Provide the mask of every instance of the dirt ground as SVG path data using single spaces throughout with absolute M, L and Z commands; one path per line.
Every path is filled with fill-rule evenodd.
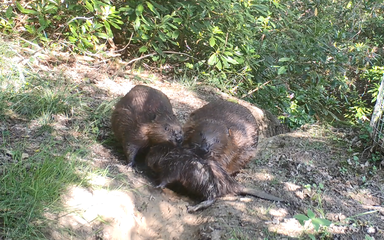
M 340 129 L 315 125 L 306 126 L 294 131 L 273 136 L 266 134 L 260 139 L 256 158 L 236 176 L 237 181 L 246 186 L 259 189 L 289 201 L 289 203 L 276 203 L 248 196 L 228 196 L 220 199 L 208 209 L 191 214 L 186 212 L 186 206 L 197 203 L 186 196 L 179 195 L 168 189 L 162 190 L 154 188 L 150 180 L 141 173 L 133 171 L 125 165 L 124 157 L 118 146 L 104 144 L 103 140 L 110 138 L 111 134 L 108 118 L 100 130 L 100 141 L 92 146 L 89 159 L 95 168 L 100 168 L 103 174 L 90 178 L 93 187 L 85 188 L 73 186 L 62 198 L 69 211 L 59 216 L 46 215 L 55 221 L 61 229 L 48 230 L 49 239 L 97 239 L 101 240 L 116 239 L 162 239 L 166 240 L 187 239 L 308 239 L 307 233 L 314 233 L 313 227 L 309 222 L 303 227 L 293 216 L 297 214 L 306 214 L 309 208 L 319 217 L 324 217 L 334 223 L 329 228 L 321 230 L 317 238 L 336 239 L 384 239 L 384 173 L 380 165 L 374 173 L 370 164 L 361 152 L 349 151 L 358 144 L 356 140 L 357 132 L 350 129 Z M 116 69 L 78 64 L 53 67 L 53 71 L 62 72 L 66 78 L 79 83 L 81 90 L 95 98 L 94 108 L 102 101 L 117 99 L 141 81 L 164 92 L 170 98 L 179 119 L 184 122 L 190 112 L 204 105 L 208 99 L 216 96 L 212 92 L 196 92 L 163 76 L 129 72 L 122 74 Z M 20 123 L 9 128 L 22 133 L 24 126 Z M 60 129 L 61 122 L 58 117 L 56 129 Z M 353 160 L 353 156 L 359 156 L 359 163 Z

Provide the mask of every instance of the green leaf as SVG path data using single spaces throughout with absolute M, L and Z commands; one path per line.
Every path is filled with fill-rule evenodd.
M 11 6 L 9 6 L 6 11 L 6 17 L 8 20 L 11 19 L 11 18 L 13 14 L 13 7 Z
M 332 222 L 326 219 L 318 218 L 314 218 L 313 220 L 312 218 L 312 223 L 315 223 L 320 225 L 323 226 L 329 227 L 332 223 Z
M 219 27 L 215 26 L 212 30 L 213 33 L 216 34 L 223 34 L 223 33 L 220 29 Z
M 105 33 L 95 33 L 96 36 L 103 39 L 106 39 L 111 38 Z
M 26 9 L 18 2 L 16 2 L 16 6 L 19 10 L 21 12 L 25 14 L 29 14 L 38 15 L 38 12 L 33 10 Z
M 153 49 L 162 56 L 164 56 L 164 54 L 161 48 L 155 44 L 152 44 Z
M 172 28 L 174 29 L 178 29 L 178 27 L 168 22 L 166 24 Z
M 16 2 L 16 6 L 19 10 L 20 11 L 22 12 L 24 9 L 19 2 Z
M 228 62 L 225 57 L 221 56 L 220 55 L 220 59 L 221 61 L 219 62 L 222 62 L 224 68 L 228 68 L 229 66 Z
M 173 39 L 177 39 L 180 33 L 177 29 L 176 31 L 173 31 L 172 34 L 171 38 Z
M 235 57 L 235 61 L 239 63 L 239 64 L 243 64 L 244 62 L 244 58 L 242 57 Z
M 310 219 L 305 215 L 303 214 L 296 214 L 298 215 L 294 215 L 294 218 L 298 220 L 306 221 Z
M 226 59 L 229 63 L 234 64 L 239 64 L 236 60 L 231 57 L 227 56 Z
M 18 9 L 23 13 L 26 14 L 39 15 L 39 11 L 38 13 L 37 11 L 28 9 L 22 8 L 22 10 Z
M 48 25 L 49 21 L 46 20 L 43 16 L 39 16 L 39 25 L 40 23 L 41 27 L 46 28 Z
M 316 240 L 316 237 L 312 234 L 307 235 L 312 239 L 310 240 Z
M 109 21 L 107 22 L 115 28 L 120 30 L 122 28 L 120 26 L 115 23 L 111 21 Z M 117 23 L 121 24 L 124 22 L 118 21 L 117 22 Z
M 209 43 L 211 47 L 214 47 L 216 43 L 216 41 L 214 37 L 213 36 L 209 39 Z
M 36 34 L 36 30 L 34 26 L 26 25 L 24 26 L 28 32 L 32 34 Z
M 45 13 L 46 12 L 52 14 L 56 13 L 58 8 L 56 8 L 58 7 L 52 4 L 50 4 L 48 5 L 44 8 Z
M 303 214 L 297 214 L 294 216 L 292 216 L 298 220 L 301 226 L 304 226 L 304 222 L 308 220 L 309 220 L 309 218 Z
M 313 221 L 312 222 L 313 227 L 314 225 L 314 230 L 317 232 L 319 230 L 320 226 L 319 224 Z
M 141 24 L 140 19 L 138 16 L 134 22 L 134 28 L 136 32 L 139 28 Z
M 193 64 L 189 63 L 185 63 L 185 66 L 190 69 L 193 69 Z
M 149 9 L 154 13 L 156 13 L 156 12 L 153 5 L 151 5 L 153 4 L 147 1 L 146 3 Z
M 310 219 L 314 219 L 316 215 L 315 214 L 312 210 L 308 209 L 307 212 L 307 214 Z
M 76 43 L 78 39 L 74 37 L 70 36 L 69 35 L 68 39 L 70 42 L 75 43 Z
M 283 66 L 279 68 L 278 71 L 278 75 L 281 75 L 286 73 L 286 68 L 287 67 Z
M 181 18 L 173 18 L 173 22 L 178 23 L 182 23 L 183 22 Z
M 94 10 L 93 6 L 92 5 L 89 1 L 86 1 L 85 6 L 85 7 L 88 11 L 93 12 Z
M 285 57 L 281 58 L 277 61 L 281 62 L 285 62 L 292 61 L 292 59 L 290 58 Z
M 142 46 L 139 50 L 140 53 L 146 52 L 148 49 L 148 47 L 146 46 Z
M 221 61 L 217 61 L 216 65 L 215 66 L 220 70 L 222 70 L 223 66 L 222 67 L 222 62 Z
M 218 58 L 216 53 L 212 54 L 208 60 L 208 64 L 212 66 L 213 65 L 214 65 L 218 62 Z
M 167 39 L 165 34 L 161 32 L 158 33 L 160 38 L 163 42 L 166 42 Z
M 137 16 L 141 16 L 144 9 L 143 5 L 141 4 L 139 4 L 136 8 L 136 10 L 135 11 Z
M 111 29 L 110 24 L 106 21 L 105 20 L 104 24 L 108 37 L 109 38 L 113 38 L 113 33 Z

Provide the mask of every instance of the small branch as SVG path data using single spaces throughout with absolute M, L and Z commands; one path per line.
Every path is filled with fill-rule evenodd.
M 176 54 L 183 55 L 187 56 L 196 60 L 200 60 L 199 59 L 192 56 L 188 54 L 180 52 L 170 51 L 163 51 L 164 53 L 171 54 Z
M 126 64 L 125 67 L 136 61 L 149 57 L 159 54 L 156 52 L 154 53 L 148 54 L 138 58 L 133 59 Z
M 119 50 L 118 50 L 114 52 L 119 52 L 123 51 L 129 46 L 131 41 L 133 37 L 133 33 L 134 35 L 133 31 L 132 33 L 129 40 L 128 44 L 123 48 Z
M 245 94 L 240 98 L 244 98 L 247 97 L 253 93 L 257 91 L 262 87 L 266 85 L 272 81 L 268 81 L 264 83 L 260 86 L 246 94 Z
M 124 68 L 132 63 L 145 58 L 153 56 L 158 54 L 159 53 L 156 52 L 152 53 L 142 56 L 141 57 L 130 60 L 125 66 Z M 200 60 L 188 54 L 180 52 L 170 51 L 163 51 L 163 53 L 170 54 L 175 54 L 184 55 L 190 57 L 197 60 Z
M 225 51 L 226 46 L 228 42 L 228 37 L 229 35 L 227 31 L 226 35 L 226 39 L 225 43 L 224 50 Z
M 87 17 L 89 18 L 85 17 L 76 17 L 72 19 L 65 24 L 69 25 L 69 23 L 78 19 L 87 20 L 93 19 L 93 17 Z
M 17 37 L 20 39 L 23 41 L 24 41 L 36 47 L 41 50 L 43 49 L 43 48 L 39 46 L 39 45 L 29 41 L 21 37 Z

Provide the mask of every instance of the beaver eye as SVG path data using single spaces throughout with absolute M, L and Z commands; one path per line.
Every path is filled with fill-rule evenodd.
M 165 131 L 168 131 L 169 130 L 168 126 L 166 126 L 164 127 Z
M 216 144 L 217 143 L 220 143 L 220 140 L 219 139 L 215 139 Z
M 201 136 L 203 136 L 203 133 L 201 132 L 198 134 Z

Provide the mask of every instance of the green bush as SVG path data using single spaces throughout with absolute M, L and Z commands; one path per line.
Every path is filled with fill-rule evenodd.
M 76 50 L 87 50 L 98 51 L 106 48 L 113 38 L 116 44 L 129 44 L 130 56 L 142 55 L 145 61 L 159 61 L 174 64 L 183 74 L 198 75 L 207 83 L 271 110 L 292 127 L 321 119 L 326 121 L 343 120 L 354 122 L 365 118 L 369 115 L 371 108 L 368 104 L 372 100 L 362 95 L 368 80 L 360 75 L 373 67 L 383 65 L 383 51 L 380 47 L 383 42 L 383 8 L 380 1 L 315 1 L 311 0 L 291 1 L 286 0 L 274 1 L 266 0 L 250 1 L 226 0 L 180 1 L 170 0 L 166 1 L 150 0 L 128 1 L 91 0 L 83 1 L 32 1 L 1 9 L 0 29 L 5 33 L 9 33 L 25 21 L 25 31 L 21 34 L 40 39 L 41 43 L 59 38 L 69 40 L 74 45 L 65 45 Z
M 42 42 L 48 42 L 60 38 L 65 38 L 75 45 L 74 49 L 88 49 L 99 50 L 103 48 L 107 39 L 112 39 L 113 37 L 111 26 L 118 28 L 122 23 L 118 14 L 111 2 L 106 0 L 101 1 L 95 0 L 78 1 L 74 0 L 68 0 L 64 1 L 58 0 L 47 1 L 33 0 L 26 3 L 17 2 L 1 12 L 0 29 L 5 33 L 12 33 L 21 30 L 19 34 L 33 38 L 37 38 Z M 20 25 L 24 26 L 21 29 Z

